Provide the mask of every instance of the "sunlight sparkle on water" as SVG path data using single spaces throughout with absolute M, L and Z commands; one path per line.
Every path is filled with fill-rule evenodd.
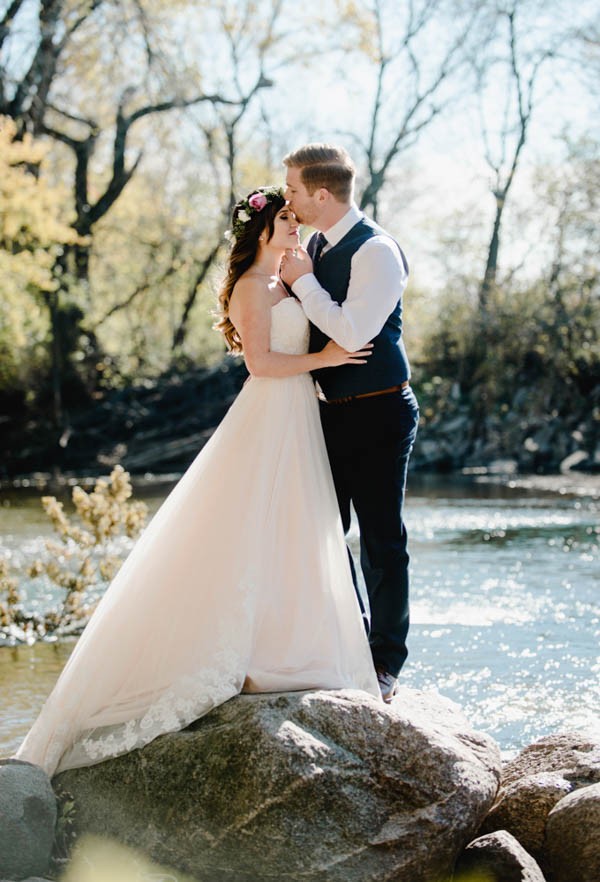
M 437 486 L 432 496 L 409 492 L 406 512 L 411 558 L 411 625 L 408 661 L 402 673 L 403 684 L 417 689 L 436 690 L 460 704 L 473 726 L 496 737 L 506 756 L 544 734 L 573 728 L 595 730 L 600 738 L 600 663 L 598 655 L 600 636 L 600 590 L 598 502 L 592 499 L 526 496 L 522 491 L 499 498 L 478 498 L 453 486 L 453 498 L 441 498 Z M 62 644 L 0 650 L 0 695 L 6 721 L 0 734 L 0 749 L 13 749 L 33 719 L 73 646 Z M 0 509 L 0 553 L 7 550 L 18 567 L 40 556 L 49 533 L 46 522 L 33 507 Z M 32 605 L 42 608 L 56 604 L 58 596 L 53 587 L 39 579 L 25 587 Z M 349 536 L 355 554 L 359 553 L 356 525 Z M 147 500 L 155 510 L 161 499 Z
M 593 501 L 544 499 L 434 500 L 416 497 L 408 506 L 407 521 L 412 553 L 412 624 L 409 659 L 404 674 L 411 686 L 438 690 L 460 704 L 473 724 L 495 736 L 507 754 L 541 735 L 560 729 L 578 728 L 599 730 L 600 703 L 599 664 L 598 660 L 600 576 L 598 564 L 598 505 Z

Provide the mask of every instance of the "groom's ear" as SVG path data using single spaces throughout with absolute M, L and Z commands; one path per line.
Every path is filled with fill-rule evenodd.
M 321 203 L 325 203 L 329 199 L 331 195 L 329 191 L 325 188 L 319 188 L 317 195 L 318 201 Z

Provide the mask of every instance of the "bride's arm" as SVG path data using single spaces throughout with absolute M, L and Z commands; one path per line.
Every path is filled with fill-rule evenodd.
M 270 351 L 271 311 L 272 307 L 266 294 L 264 284 L 254 279 L 241 279 L 235 286 L 230 304 L 229 315 L 241 338 L 246 366 L 251 375 L 257 377 L 290 377 L 322 368 L 346 364 L 364 364 L 371 350 L 366 347 L 358 352 L 349 353 L 331 340 L 320 352 L 298 355 Z

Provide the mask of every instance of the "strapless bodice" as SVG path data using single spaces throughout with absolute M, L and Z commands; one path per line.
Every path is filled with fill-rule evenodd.
M 309 323 L 298 300 L 291 296 L 283 299 L 273 306 L 271 312 L 271 331 L 270 340 L 271 350 L 288 354 L 304 354 L 308 352 L 309 340 Z

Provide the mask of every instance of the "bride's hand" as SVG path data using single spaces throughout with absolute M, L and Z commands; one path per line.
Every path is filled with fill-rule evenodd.
M 345 364 L 365 364 L 367 359 L 372 353 L 373 343 L 368 343 L 361 349 L 354 352 L 349 352 L 341 347 L 335 341 L 330 340 L 320 353 L 323 360 L 323 367 L 333 367 Z

